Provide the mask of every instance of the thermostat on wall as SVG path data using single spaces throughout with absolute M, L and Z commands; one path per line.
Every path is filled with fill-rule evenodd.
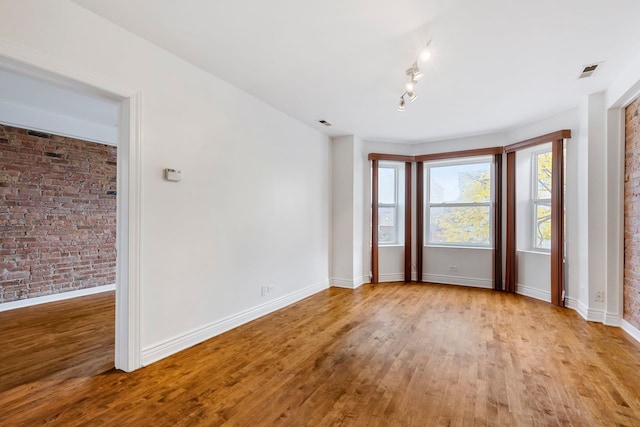
M 168 181 L 177 182 L 181 181 L 181 171 L 179 170 L 171 169 L 167 168 L 165 169 L 164 170 L 164 178 Z

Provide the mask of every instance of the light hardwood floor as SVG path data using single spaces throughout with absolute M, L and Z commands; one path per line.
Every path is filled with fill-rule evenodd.
M 0 426 L 48 424 L 69 426 L 78 425 L 157 426 L 171 425 L 298 426 L 577 425 L 640 425 L 640 345 L 619 329 L 583 321 L 573 310 L 562 309 L 525 297 L 463 287 L 396 283 L 362 287 L 354 291 L 333 288 L 128 375 L 114 370 L 99 374 L 62 374 L 14 382 L 0 391 Z M 49 335 L 33 335 L 46 344 Z M 8 338 L 1 336 L 4 347 Z

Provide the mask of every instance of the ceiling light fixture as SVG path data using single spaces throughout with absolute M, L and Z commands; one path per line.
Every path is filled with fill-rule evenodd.
M 430 41 L 429 44 L 428 42 L 420 53 L 419 58 L 422 63 L 429 61 L 431 57 L 431 52 L 429 48 L 429 47 Z
M 404 94 L 400 97 L 400 101 L 397 110 L 400 111 L 405 111 L 405 102 L 404 95 L 406 94 Z
M 418 66 L 418 62 L 427 62 L 431 57 L 430 45 L 431 41 L 425 43 L 425 44 L 415 60 L 412 64 L 411 67 L 406 70 L 406 74 L 410 80 L 405 85 L 405 91 L 400 98 L 400 103 L 398 107 L 398 111 L 405 111 L 405 97 L 406 95 L 409 99 L 411 103 L 418 97 L 415 93 L 415 88 L 419 80 L 425 76 Z

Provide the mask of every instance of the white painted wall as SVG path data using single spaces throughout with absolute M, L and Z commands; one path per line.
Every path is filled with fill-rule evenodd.
M 605 202 L 607 198 L 607 154 L 605 93 L 601 92 L 588 96 L 588 197 L 588 246 L 589 257 L 588 270 L 588 291 L 587 304 L 589 308 L 588 319 L 604 322 L 606 275 L 607 239 L 607 207 Z
M 331 149 L 332 160 L 331 164 L 332 172 L 332 205 L 331 228 L 331 284 L 335 286 L 353 287 L 352 281 L 353 277 L 352 271 L 353 267 L 353 232 L 354 226 L 353 195 L 354 181 L 353 177 L 354 171 L 354 156 L 353 137 L 332 138 Z
M 202 330 L 211 330 L 229 318 L 252 312 L 281 297 L 301 298 L 328 286 L 330 219 L 330 145 L 327 137 L 224 82 L 68 1 L 2 0 L 0 4 L 0 37 L 82 67 L 128 87 L 139 88 L 142 94 L 142 188 L 142 332 L 143 363 L 153 361 L 144 355 L 154 353 L 155 359 L 182 349 L 181 338 Z M 177 184 L 163 181 L 162 170 L 167 167 L 182 169 L 183 181 Z M 267 297 L 260 296 L 260 285 L 275 285 L 275 292 Z
M 364 163 L 360 155 L 362 148 L 362 141 L 356 136 L 344 136 L 332 139 L 331 143 L 332 161 L 332 222 L 331 232 L 332 236 L 331 253 L 331 284 L 338 287 L 355 288 L 369 280 L 368 272 L 363 272 L 362 263 L 366 246 L 364 242 L 362 220 L 364 207 L 362 201 L 364 197 L 363 174 Z
M 493 288 L 492 268 L 493 264 L 492 249 L 482 248 L 444 247 L 427 246 L 423 248 L 423 281 L 429 282 L 470 286 L 486 288 Z
M 353 140 L 353 222 L 354 226 L 353 231 L 352 272 L 354 280 L 354 286 L 359 286 L 370 281 L 370 277 L 368 269 L 362 264 L 362 260 L 370 256 L 369 245 L 369 234 L 362 225 L 361 222 L 366 208 L 363 202 L 365 197 L 365 173 L 369 171 L 367 160 L 360 155 L 364 146 L 364 141 L 358 137 L 354 135 Z
M 488 134 L 468 137 L 436 141 L 418 144 L 413 145 L 412 154 L 416 155 L 437 153 L 484 148 L 506 145 L 507 137 L 506 133 L 495 133 L 493 134 Z

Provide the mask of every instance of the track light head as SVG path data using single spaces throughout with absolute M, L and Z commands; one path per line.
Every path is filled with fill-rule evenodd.
M 403 96 L 401 96 L 399 104 L 397 110 L 400 111 L 405 111 L 405 104 L 404 93 Z
M 408 91 L 407 94 L 408 97 L 411 103 L 412 102 L 417 98 L 417 95 L 412 91 Z
M 431 57 L 431 52 L 429 48 L 430 43 L 431 42 L 427 43 L 420 53 L 419 56 L 420 61 L 424 63 L 425 62 L 429 61 Z
M 420 70 L 416 62 L 414 62 L 410 68 L 406 70 L 406 74 L 410 77 L 412 81 L 416 82 L 421 79 L 424 75 Z
M 415 81 L 413 80 L 405 84 L 405 88 L 407 92 L 413 92 L 415 88 Z

